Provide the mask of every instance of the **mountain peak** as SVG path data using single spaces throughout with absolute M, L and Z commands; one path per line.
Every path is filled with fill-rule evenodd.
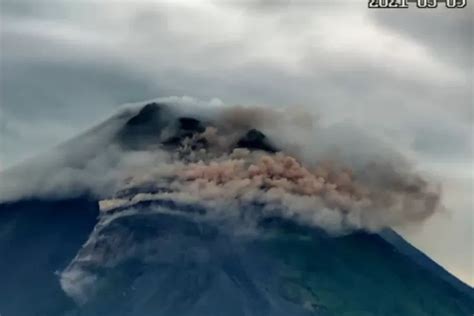
M 147 104 L 135 115 L 127 121 L 117 135 L 118 142 L 122 147 L 132 150 L 143 150 L 156 148 L 161 146 L 172 147 L 179 146 L 186 139 L 202 133 L 209 127 L 217 126 L 221 122 L 205 122 L 194 117 L 188 116 L 178 116 L 168 104 L 152 102 Z M 255 128 L 252 128 L 241 135 L 234 144 L 233 148 L 246 148 L 250 150 L 260 150 L 272 153 L 278 151 L 263 132 Z

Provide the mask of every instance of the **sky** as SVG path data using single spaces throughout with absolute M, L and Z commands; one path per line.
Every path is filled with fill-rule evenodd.
M 121 104 L 168 96 L 190 96 L 204 100 L 219 99 L 228 104 L 284 106 L 302 106 L 327 121 L 350 121 L 363 126 L 415 160 L 418 167 L 440 180 L 443 185 L 445 212 L 436 215 L 422 226 L 405 228 L 402 232 L 405 237 L 467 283 L 474 284 L 473 145 L 473 5 L 463 9 L 445 9 L 371 10 L 364 0 L 313 1 L 257 0 L 253 1 L 79 0 L 0 0 L 0 170 L 5 169 L 75 136 L 113 114 Z

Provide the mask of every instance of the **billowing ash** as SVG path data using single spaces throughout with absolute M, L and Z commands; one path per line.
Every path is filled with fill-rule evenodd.
M 307 113 L 289 109 L 285 111 L 266 108 L 230 107 L 211 107 L 187 108 L 179 104 L 152 102 L 136 110 L 127 110 L 81 138 L 64 145 L 55 151 L 53 158 L 42 158 L 43 164 L 36 161 L 31 166 L 3 173 L 4 184 L 0 185 L 0 200 L 7 201 L 25 197 L 44 196 L 63 197 L 88 193 L 98 196 L 103 214 L 112 214 L 131 207 L 147 204 L 170 202 L 181 205 L 200 206 L 203 217 L 222 220 L 249 218 L 255 223 L 266 217 L 283 217 L 303 224 L 317 226 L 336 233 L 359 229 L 373 230 L 423 221 L 439 209 L 440 189 L 413 171 L 409 163 L 385 146 L 376 143 L 373 138 L 358 136 L 353 132 L 344 132 L 340 126 L 323 128 L 315 127 Z M 22 176 L 29 181 L 21 181 Z
M 283 151 L 254 126 L 284 123 L 290 114 L 257 108 L 233 107 L 220 110 L 213 119 L 199 119 L 181 116 L 169 122 L 165 122 L 163 117 L 169 117 L 167 105 L 152 103 L 144 107 L 139 114 L 129 120 L 119 135 L 119 142 L 125 148 L 138 148 L 159 151 L 165 151 L 169 154 L 160 161 L 141 170 L 136 170 L 124 181 L 124 185 L 112 197 L 101 202 L 101 206 L 104 211 L 127 207 L 147 201 L 158 201 L 171 200 L 178 203 L 201 205 L 207 209 L 210 216 L 239 218 L 244 210 L 254 205 L 261 206 L 257 214 L 251 214 L 256 218 L 278 216 L 321 227 L 334 232 L 360 228 L 371 230 L 425 220 L 439 207 L 439 189 L 410 171 L 407 165 L 375 160 L 362 167 L 352 169 L 329 157 L 320 161 L 303 162 L 297 150 Z

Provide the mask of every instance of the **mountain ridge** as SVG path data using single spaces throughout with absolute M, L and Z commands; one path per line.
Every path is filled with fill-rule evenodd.
M 161 315 L 340 315 L 347 313 L 354 315 L 471 315 L 474 311 L 474 291 L 390 229 L 374 234 L 363 230 L 339 235 L 271 215 L 258 218 L 254 234 L 247 235 L 234 232 L 218 220 L 201 218 L 209 209 L 196 203 L 179 203 L 173 200 L 147 200 L 105 211 L 99 209 L 99 197 L 85 186 L 72 189 L 72 195 L 55 194 L 40 198 L 32 196 L 14 201 L 0 202 L 0 253 L 6 253 L 9 259 L 0 262 L 0 280 L 4 280 L 0 292 L 9 294 L 0 296 L 0 313 L 5 316 L 41 315 L 58 316 L 114 314 L 132 316 L 152 315 L 159 311 Z M 203 132 L 209 122 L 193 117 L 167 113 L 167 105 L 149 103 L 139 110 L 119 116 L 116 126 L 97 128 L 106 130 L 106 139 L 87 141 L 94 132 L 79 136 L 79 146 L 70 140 L 61 149 L 75 148 L 76 154 L 67 154 L 58 167 L 81 169 L 96 157 L 105 144 L 111 141 L 138 154 L 160 145 L 174 151 L 180 143 Z M 236 148 L 274 153 L 278 149 L 261 130 L 244 127 L 230 145 Z M 116 197 L 126 199 L 156 188 L 131 186 Z M 45 182 L 57 172 L 52 161 L 50 168 L 43 168 Z M 15 168 L 32 172 L 39 164 Z M 23 277 L 20 284 L 13 280 L 19 273 Z M 263 205 L 250 206 L 263 212 Z M 99 178 L 102 169 L 93 169 Z M 246 212 L 242 212 L 239 220 L 245 220 Z M 30 306 L 21 303 L 30 301 Z

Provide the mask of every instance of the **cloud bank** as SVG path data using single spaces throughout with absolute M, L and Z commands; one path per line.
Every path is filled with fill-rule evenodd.
M 0 197 L 4 202 L 27 198 L 61 198 L 90 194 L 102 200 L 101 204 L 103 212 L 131 206 L 143 201 L 166 200 L 182 203 L 203 205 L 209 209 L 227 209 L 237 213 L 252 205 L 262 205 L 262 216 L 280 216 L 335 232 L 356 229 L 378 230 L 383 228 L 421 222 L 440 209 L 440 188 L 417 174 L 403 157 L 389 151 L 372 155 L 366 152 L 358 156 L 355 147 L 382 148 L 375 139 L 365 139 L 353 129 L 351 135 L 358 140 L 358 144 L 332 143 L 342 128 L 318 127 L 301 113 L 271 108 L 215 105 L 186 98 L 169 98 L 160 100 L 176 101 L 174 105 L 151 103 L 142 108 L 130 107 L 87 133 L 59 147 L 49 157 L 41 157 L 31 163 L 1 174 Z M 323 133 L 310 142 L 311 135 L 317 135 L 320 130 L 332 136 L 328 141 Z M 200 119 L 181 115 L 198 112 Z M 256 128 L 267 130 L 268 138 Z M 315 152 L 320 138 L 322 147 Z M 296 131 L 293 136 L 288 136 L 290 130 Z

